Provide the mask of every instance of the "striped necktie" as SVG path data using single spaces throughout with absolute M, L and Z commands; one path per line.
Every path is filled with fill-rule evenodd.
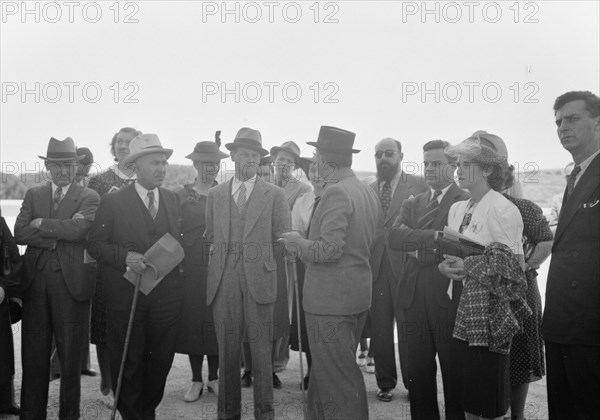
M 575 165 L 573 169 L 573 170 L 569 176 L 567 183 L 567 186 L 565 194 L 566 198 L 565 199 L 565 203 L 566 203 L 575 186 L 575 182 L 578 174 L 581 172 L 581 168 L 579 165 Z
M 62 187 L 58 187 L 55 192 L 54 195 L 53 199 L 54 203 L 54 210 L 56 211 L 58 208 L 63 198 L 63 196 Z
M 157 212 L 158 210 L 156 205 L 155 204 L 155 199 L 154 192 L 150 190 L 147 194 L 148 200 L 148 210 L 153 220 L 156 218 Z
M 435 190 L 431 199 L 426 206 L 424 210 L 423 215 L 418 219 L 417 224 L 419 229 L 430 229 L 434 221 L 438 214 L 438 206 L 439 208 L 438 198 L 441 193 L 441 190 Z
M 237 201 L 236 203 L 240 212 L 242 211 L 246 204 L 247 199 L 246 198 L 246 187 L 244 182 L 242 182 L 239 188 L 238 196 Z

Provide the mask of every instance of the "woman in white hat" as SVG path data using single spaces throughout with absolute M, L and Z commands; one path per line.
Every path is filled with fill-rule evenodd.
M 208 362 L 208 377 L 207 388 L 209 392 L 218 393 L 218 346 L 213 322 L 212 307 L 206 304 L 206 283 L 209 247 L 203 235 L 206 227 L 206 202 L 209 189 L 217 184 L 216 179 L 219 172 L 221 159 L 229 156 L 219 150 L 219 143 L 207 141 L 197 143 L 193 152 L 186 157 L 192 160 L 198 175 L 194 184 L 187 185 L 178 192 L 181 208 L 181 222 L 182 242 L 185 254 L 183 265 L 185 279 L 184 288 L 184 301 L 179 334 L 176 346 L 176 352 L 189 355 L 192 372 L 192 382 L 184 397 L 185 402 L 197 401 L 203 393 L 202 365 L 205 354 Z

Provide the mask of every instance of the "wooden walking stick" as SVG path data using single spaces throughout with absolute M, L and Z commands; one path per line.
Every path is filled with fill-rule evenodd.
M 304 417 L 306 417 L 307 411 L 306 391 L 304 387 L 304 379 L 303 356 L 302 343 L 301 328 L 300 307 L 301 303 L 299 297 L 299 292 L 297 278 L 296 263 L 295 259 L 290 259 L 286 256 L 285 272 L 288 284 L 292 283 L 295 297 L 297 322 L 297 331 L 299 351 L 300 373 L 300 381 L 303 399 L 303 405 Z M 291 274 L 290 276 L 289 270 L 291 270 Z
M 133 321 L 137 305 L 142 275 L 136 272 L 133 298 L 125 339 L 123 352 L 118 375 L 117 384 L 113 408 L 112 406 L 111 420 L 115 420 L 116 413 L 122 385 L 122 380 L 130 339 Z M 156 267 L 146 262 L 146 266 L 150 267 L 154 272 L 156 278 L 158 274 Z

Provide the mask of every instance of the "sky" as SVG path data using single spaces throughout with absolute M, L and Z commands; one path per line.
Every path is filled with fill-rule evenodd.
M 301 147 L 303 155 L 311 156 L 313 148 L 305 143 L 316 140 L 321 125 L 337 126 L 356 133 L 354 167 L 362 172 L 375 170 L 374 145 L 385 136 L 402 142 L 405 165 L 420 165 L 423 143 L 438 138 L 457 143 L 480 129 L 502 136 L 508 146 L 509 160 L 520 170 L 562 168 L 571 158 L 561 146 L 556 135 L 552 106 L 556 96 L 571 90 L 600 91 L 600 13 L 598 1 L 476 2 L 347 1 L 329 2 L 203 2 L 199 1 L 71 2 L 2 1 L 0 26 L 0 148 L 3 173 L 32 171 L 41 163 L 37 155 L 45 155 L 49 138 L 72 137 L 78 146 L 90 147 L 98 164 L 109 166 L 112 162 L 108 144 L 120 127 L 129 126 L 158 135 L 163 145 L 175 150 L 170 162 L 183 164 L 197 141 L 213 140 L 215 130 L 221 130 L 223 143 L 232 142 L 238 129 L 245 126 L 260 130 L 266 150 L 291 139 Z

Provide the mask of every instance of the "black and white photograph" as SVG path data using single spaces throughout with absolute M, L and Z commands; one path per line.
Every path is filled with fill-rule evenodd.
M 600 49 L 600 0 L 402 1 L 398 0 L 208 1 L 182 0 L 0 1 L 0 419 L 41 420 L 243 420 L 591 420 L 600 418 Z

